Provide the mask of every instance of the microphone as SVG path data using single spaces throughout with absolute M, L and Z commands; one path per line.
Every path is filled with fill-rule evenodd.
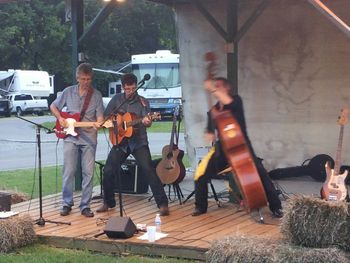
M 146 73 L 141 81 L 139 81 L 138 85 L 145 82 L 146 81 L 147 81 L 151 78 L 150 74 L 147 73 L 147 75 Z

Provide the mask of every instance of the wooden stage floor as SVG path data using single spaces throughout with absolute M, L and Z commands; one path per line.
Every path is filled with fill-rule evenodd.
M 280 239 L 281 235 L 279 225 L 281 220 L 272 218 L 267 208 L 263 208 L 264 224 L 258 222 L 259 217 L 257 211 L 249 215 L 244 211 L 240 210 L 238 206 L 229 202 L 222 203 L 221 208 L 213 201 L 209 201 L 208 213 L 197 217 L 190 216 L 194 206 L 193 198 L 184 204 L 180 204 L 178 199 L 170 203 L 170 216 L 162 217 L 162 232 L 169 235 L 152 243 L 137 238 L 145 234 L 141 232 L 128 239 L 110 239 L 104 234 L 94 238 L 95 235 L 102 233 L 106 223 L 111 216 L 120 216 L 119 206 L 105 213 L 95 213 L 95 217 L 87 218 L 81 215 L 78 206 L 80 197 L 78 192 L 75 197 L 75 205 L 70 215 L 63 217 L 59 215 L 60 204 L 60 196 L 51 196 L 43 198 L 42 213 L 45 222 L 45 226 L 34 225 L 37 234 L 41 242 L 58 247 L 84 249 L 95 251 L 119 254 L 151 255 L 205 260 L 205 252 L 210 248 L 211 242 L 219 238 L 230 235 L 249 235 L 274 239 Z M 153 199 L 149 202 L 150 195 L 129 195 L 123 194 L 124 216 L 130 217 L 135 224 L 141 224 L 154 225 L 154 219 L 158 210 Z M 40 218 L 39 199 L 12 205 L 12 211 L 18 211 L 20 215 L 29 214 L 34 220 Z M 101 204 L 102 200 L 93 200 L 90 207 L 94 211 Z M 49 220 L 61 222 L 70 222 L 70 225 L 50 223 Z M 115 199 L 118 200 L 118 194 Z

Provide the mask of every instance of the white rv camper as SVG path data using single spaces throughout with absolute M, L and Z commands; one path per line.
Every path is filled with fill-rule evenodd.
M 167 50 L 157 50 L 156 53 L 132 55 L 131 60 L 131 71 L 136 75 L 139 80 L 142 80 L 145 75 L 150 75 L 150 79 L 144 83 L 144 85 L 138 90 L 138 94 L 148 99 L 152 111 L 160 112 L 164 116 L 172 116 L 177 106 L 182 106 L 182 89 L 179 70 L 179 54 L 174 54 Z M 121 91 L 120 86 L 121 86 L 120 79 L 119 81 L 110 83 L 109 88 L 109 98 L 103 98 L 105 108 L 112 96 Z M 98 69 L 94 68 L 94 70 L 121 75 L 123 75 L 122 70 L 126 68 L 130 64 L 126 63 L 124 67 L 116 71 Z
M 15 93 L 18 94 L 31 94 L 35 98 L 42 98 L 47 97 L 54 92 L 53 83 L 53 76 L 49 76 L 48 72 L 44 71 L 24 70 L 9 70 L 7 71 L 0 71 L 0 94 L 7 96 Z

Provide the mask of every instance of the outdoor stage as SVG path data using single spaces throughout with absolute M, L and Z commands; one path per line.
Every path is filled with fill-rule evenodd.
M 120 254 L 154 255 L 204 260 L 206 252 L 210 247 L 212 241 L 228 235 L 249 235 L 274 239 L 282 238 L 279 227 L 280 220 L 272 218 L 267 208 L 263 208 L 264 224 L 259 223 L 259 215 L 255 212 L 249 215 L 245 211 L 239 210 L 237 205 L 229 202 L 222 203 L 221 207 L 217 206 L 216 202 L 210 200 L 207 214 L 192 218 L 191 213 L 194 207 L 194 198 L 181 205 L 177 199 L 170 203 L 170 216 L 162 217 L 162 232 L 169 235 L 153 243 L 138 239 L 144 232 L 136 233 L 133 237 L 126 239 L 110 239 L 105 234 L 95 237 L 98 233 L 103 233 L 104 226 L 110 217 L 120 215 L 119 206 L 105 213 L 97 214 L 92 218 L 87 218 L 81 215 L 78 206 L 80 197 L 78 193 L 75 197 L 75 205 L 70 215 L 63 217 L 59 215 L 60 204 L 60 195 L 43 198 L 43 217 L 46 221 L 50 220 L 62 222 L 70 222 L 72 225 L 58 224 L 46 222 L 45 226 L 34 226 L 40 242 L 54 246 L 66 248 L 87 249 L 93 251 Z M 135 224 L 141 224 L 154 225 L 154 219 L 158 210 L 153 199 L 149 201 L 150 194 L 140 195 L 129 195 L 123 194 L 124 215 L 129 216 Z M 12 206 L 12 211 L 16 211 L 23 215 L 29 213 L 33 220 L 38 219 L 40 214 L 38 199 L 18 204 Z M 96 208 L 101 204 L 102 200 L 92 200 L 91 209 L 95 212 Z

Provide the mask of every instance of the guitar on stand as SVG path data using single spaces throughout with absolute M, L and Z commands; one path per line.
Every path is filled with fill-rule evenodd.
M 338 123 L 340 126 L 340 131 L 337 150 L 336 153 L 336 157 L 335 162 L 334 169 L 331 169 L 331 165 L 328 161 L 325 166 L 327 176 L 325 181 L 321 190 L 321 198 L 330 201 L 344 201 L 347 196 L 347 189 L 345 184 L 345 180 L 349 171 L 345 170 L 342 174 L 339 174 L 341 161 L 341 154 L 343 137 L 344 129 L 345 124 L 348 122 L 347 116 L 350 110 L 346 109 L 342 109 L 340 115 L 338 119 Z
M 178 143 L 180 123 L 180 117 L 179 120 L 179 125 L 177 130 L 176 127 L 177 116 L 180 116 L 179 109 L 179 105 L 174 111 L 173 119 L 173 123 L 171 135 L 170 144 L 163 147 L 162 152 L 162 158 L 156 167 L 156 172 L 161 181 L 165 185 L 169 185 L 169 196 L 170 194 L 170 185 L 172 184 L 174 190 L 175 196 L 177 196 L 179 200 L 180 206 L 182 203 L 181 198 L 183 195 L 181 190 L 178 184 L 184 179 L 186 172 L 185 167 L 182 160 L 184 156 L 184 151 L 178 148 Z M 174 139 L 176 136 L 176 143 L 174 143 Z
M 176 125 L 177 117 L 179 114 L 179 106 L 177 106 L 174 112 L 173 118 L 173 122 L 171 135 L 170 144 L 163 147 L 162 152 L 162 159 L 157 166 L 156 169 L 157 174 L 163 184 L 169 184 L 180 183 L 183 179 L 185 175 L 185 168 L 182 160 L 184 156 L 184 151 L 179 149 L 177 145 L 178 141 L 178 134 L 176 130 Z M 175 145 L 174 140 L 175 134 L 176 134 L 177 142 Z

